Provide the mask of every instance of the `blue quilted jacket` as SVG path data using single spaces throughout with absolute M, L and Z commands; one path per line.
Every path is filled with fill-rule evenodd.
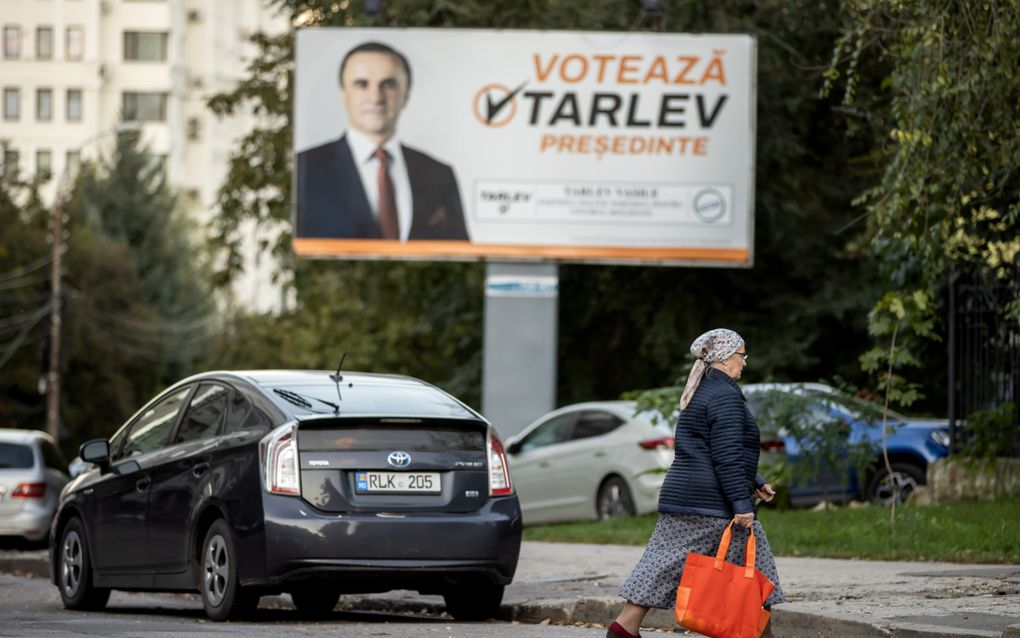
M 735 514 L 754 511 L 754 489 L 766 483 L 757 473 L 760 445 L 759 427 L 747 408 L 745 397 L 733 379 L 720 370 L 709 368 L 687 407 L 680 414 L 675 435 L 675 457 L 662 486 L 659 501 L 659 512 L 688 513 L 730 518 Z

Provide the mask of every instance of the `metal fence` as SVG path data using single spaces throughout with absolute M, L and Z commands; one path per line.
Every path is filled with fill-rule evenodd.
M 1013 404 L 1012 417 L 1013 454 L 1020 453 L 1020 349 L 1020 319 L 1006 317 L 1006 307 L 1020 297 L 1020 267 L 1012 278 L 1004 281 L 968 275 L 954 278 L 949 285 L 949 415 L 951 439 L 951 454 L 959 451 L 967 439 L 966 420 L 977 412 L 1001 410 L 1009 403 Z

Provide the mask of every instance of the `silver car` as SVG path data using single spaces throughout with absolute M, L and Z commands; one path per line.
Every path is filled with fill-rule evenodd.
M 28 430 L 0 429 L 0 537 L 21 537 L 29 541 L 40 541 L 47 538 L 61 490 L 69 480 L 67 463 L 50 436 L 40 431 Z
M 507 448 L 512 478 L 518 493 L 525 525 L 644 514 L 656 511 L 660 488 L 674 455 L 674 431 L 661 416 L 657 421 L 651 413 L 636 413 L 636 404 L 631 401 L 608 401 L 576 404 L 561 408 L 540 418 L 511 440 Z

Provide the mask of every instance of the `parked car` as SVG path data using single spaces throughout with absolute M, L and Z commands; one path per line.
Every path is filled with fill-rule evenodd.
M 386 591 L 397 588 L 444 595 L 448 611 L 459 620 L 494 616 L 516 569 L 521 537 L 521 515 L 501 443 L 490 424 L 476 412 L 440 389 L 410 377 L 311 371 L 206 372 L 177 382 L 146 404 L 109 439 L 83 443 L 79 456 L 90 465 L 65 488 L 53 526 L 51 551 L 52 579 L 68 609 L 102 609 L 112 589 L 159 591 L 199 591 L 207 614 L 216 621 L 234 617 L 254 608 L 260 595 L 287 592 L 299 610 L 321 614 L 333 609 L 342 593 Z
M 886 408 L 885 412 L 888 428 L 887 444 L 892 480 L 882 458 L 882 406 L 847 394 L 824 384 L 807 383 L 803 384 L 750 384 L 743 386 L 749 407 L 762 424 L 762 465 L 767 466 L 777 455 L 794 464 L 802 461 L 804 453 L 797 439 L 784 429 L 770 429 L 759 413 L 766 394 L 772 392 L 794 393 L 805 399 L 804 408 L 810 424 L 819 428 L 841 427 L 846 430 L 847 447 L 861 442 L 873 449 L 872 465 L 864 472 L 863 480 L 859 480 L 857 470 L 852 467 L 846 475 L 830 473 L 796 481 L 792 485 L 790 499 L 792 505 L 814 505 L 826 498 L 838 502 L 845 502 L 853 499 L 889 503 L 893 498 L 906 499 L 917 486 L 926 484 L 927 464 L 948 455 L 949 437 L 948 422 L 944 420 L 909 418 Z
M 45 432 L 30 430 L 0 429 L 0 537 L 20 537 L 30 542 L 46 540 L 57 504 L 60 491 L 69 480 L 67 463 L 51 437 Z
M 635 414 L 635 403 L 630 401 L 609 401 L 569 405 L 541 417 L 508 442 L 510 467 L 526 524 L 604 518 L 648 513 L 656 510 L 659 492 L 666 472 L 673 459 L 673 430 L 661 418 L 656 425 L 651 412 Z

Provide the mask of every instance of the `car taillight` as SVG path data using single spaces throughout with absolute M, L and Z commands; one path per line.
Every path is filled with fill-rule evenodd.
M 261 459 L 263 466 L 265 482 L 265 488 L 270 492 L 279 494 L 296 495 L 300 494 L 300 483 L 295 430 L 293 425 L 282 426 L 265 437 L 260 443 Z
M 660 438 L 644 440 L 639 442 L 640 447 L 647 450 L 651 450 L 659 448 L 663 448 L 672 449 L 674 446 L 674 437 L 663 437 Z
M 785 448 L 785 444 L 783 440 L 776 439 L 778 440 L 772 440 L 762 441 L 760 445 L 762 451 L 783 451 Z
M 511 483 L 508 464 L 503 446 L 499 438 L 494 434 L 489 434 L 489 476 L 490 496 L 508 495 L 513 493 L 513 488 Z
M 44 497 L 46 489 L 46 483 L 40 482 L 35 483 L 20 483 L 11 493 L 11 498 L 40 499 Z

